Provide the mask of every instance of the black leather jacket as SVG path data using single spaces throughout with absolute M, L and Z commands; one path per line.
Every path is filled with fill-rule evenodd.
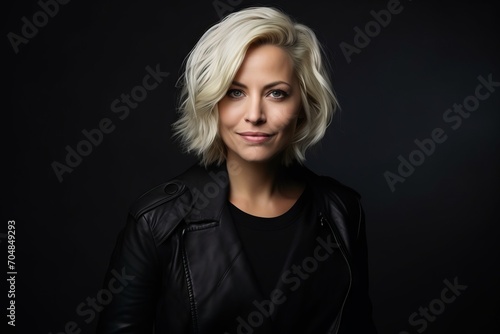
M 195 333 L 225 333 L 220 319 L 236 319 L 241 313 L 240 305 L 242 300 L 258 299 L 259 293 L 250 273 L 249 263 L 242 254 L 242 246 L 236 233 L 226 206 L 228 186 L 228 177 L 226 165 L 205 168 L 195 165 L 177 177 L 145 193 L 131 207 L 126 225 L 120 233 L 114 249 L 104 283 L 104 288 L 111 292 L 101 303 L 106 304 L 100 314 L 97 333 L 170 333 L 174 334 Z M 343 290 L 342 312 L 332 316 L 332 324 L 328 333 L 376 333 L 372 318 L 372 309 L 368 291 L 367 255 L 363 210 L 357 193 L 329 177 L 317 175 L 305 167 L 296 165 L 292 169 L 306 180 L 313 190 L 313 203 L 319 224 L 326 224 L 334 236 L 343 257 L 345 266 L 338 270 L 347 270 L 350 278 Z M 242 329 L 239 333 L 252 333 L 247 329 Z

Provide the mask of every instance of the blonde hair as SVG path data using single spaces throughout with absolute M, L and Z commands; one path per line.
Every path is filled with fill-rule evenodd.
M 328 73 L 324 52 L 314 32 L 308 27 L 293 21 L 291 17 L 276 8 L 268 7 L 249 7 L 230 14 L 207 30 L 187 56 L 184 63 L 185 69 L 178 82 L 181 88 L 178 111 L 180 118 L 172 124 L 174 135 L 180 139 L 184 148 L 187 153 L 195 153 L 200 159 L 200 163 L 206 166 L 212 163 L 221 164 L 225 159 L 225 146 L 218 132 L 218 111 L 217 104 L 225 95 L 243 61 L 249 46 L 257 44 L 270 44 L 280 47 L 290 55 L 294 65 L 295 74 L 299 81 L 303 111 L 305 117 L 299 125 L 291 144 L 283 151 L 282 164 L 287 165 L 296 160 L 301 164 L 305 159 L 305 153 L 308 148 L 321 140 L 338 107 L 338 103 L 332 88 Z

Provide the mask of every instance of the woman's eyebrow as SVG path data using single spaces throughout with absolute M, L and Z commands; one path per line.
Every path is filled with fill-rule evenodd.
M 264 86 L 265 89 L 267 89 L 275 86 L 280 84 L 284 84 L 290 86 L 290 87 L 292 86 L 288 83 L 284 81 L 274 81 L 276 82 L 272 82 Z M 237 81 L 233 81 L 232 84 L 232 85 L 237 86 L 243 88 L 248 88 L 247 86 Z

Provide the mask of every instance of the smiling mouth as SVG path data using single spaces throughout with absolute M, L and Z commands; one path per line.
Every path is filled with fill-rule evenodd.
M 268 141 L 274 135 L 270 134 L 261 132 L 241 132 L 243 133 L 238 133 L 244 140 L 253 143 L 262 143 Z

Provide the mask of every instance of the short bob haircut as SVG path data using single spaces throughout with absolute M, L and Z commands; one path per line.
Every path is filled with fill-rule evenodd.
M 185 69 L 178 81 L 180 91 L 178 112 L 180 116 L 172 125 L 174 136 L 180 138 L 182 145 L 187 153 L 195 153 L 200 159 L 200 163 L 206 166 L 213 163 L 221 164 L 226 158 L 225 146 L 218 132 L 218 103 L 226 94 L 250 46 L 261 44 L 270 44 L 280 47 L 289 54 L 293 62 L 295 74 L 300 86 L 303 114 L 304 118 L 300 119 L 293 140 L 284 150 L 281 163 L 288 166 L 295 160 L 302 164 L 305 160 L 305 153 L 307 149 L 321 140 L 338 107 L 338 103 L 332 88 L 323 49 L 314 32 L 306 26 L 298 23 L 280 10 L 272 7 L 249 7 L 232 13 L 206 31 L 187 56 L 184 62 Z

